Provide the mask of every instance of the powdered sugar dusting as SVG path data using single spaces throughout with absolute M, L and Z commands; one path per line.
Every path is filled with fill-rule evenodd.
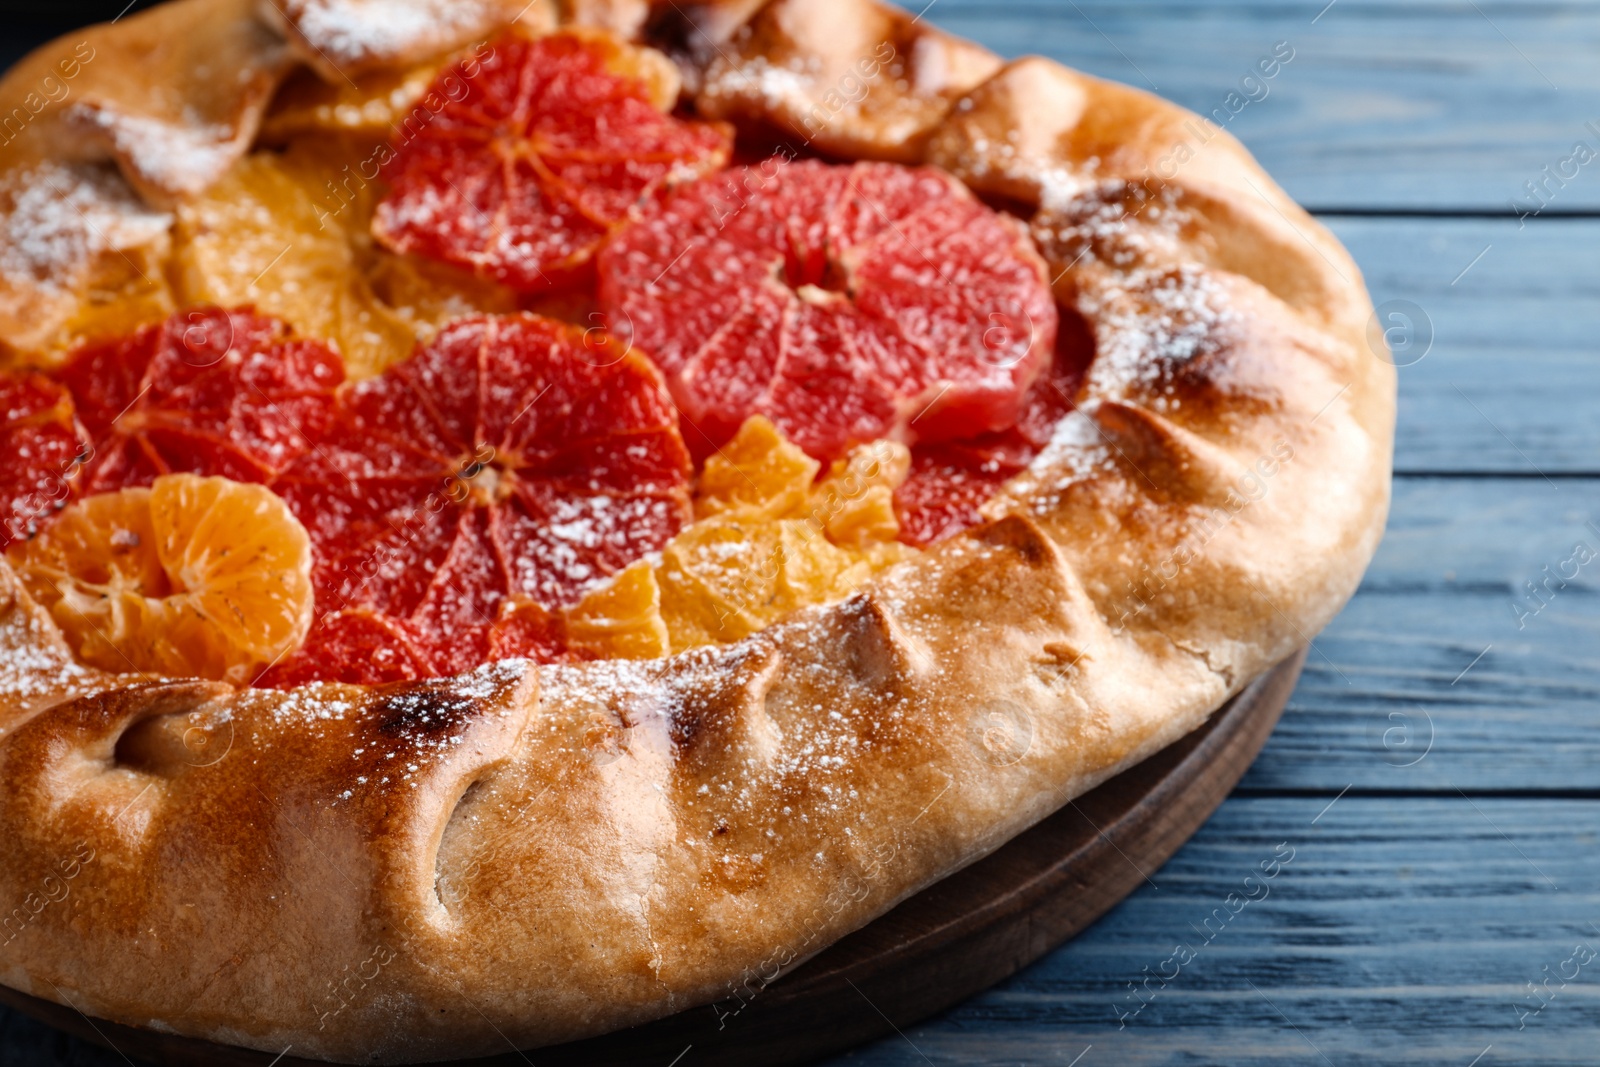
M 0 707 L 12 710 L 46 700 L 62 700 L 78 692 L 96 688 L 102 676 L 76 662 L 57 645 L 58 635 L 50 631 L 41 618 L 25 616 L 14 608 L 11 617 L 0 624 Z M 6 724 L 0 719 L 0 734 Z
M 1176 188 L 1168 186 L 1154 192 L 1136 183 L 1109 181 L 1053 185 L 1031 227 L 1035 240 L 1059 263 L 1080 266 L 1101 263 L 1123 270 L 1154 264 L 1196 262 L 1195 254 L 1182 239 L 1184 228 L 1193 222 L 1189 212 L 1182 207 Z
M 420 50 L 434 52 L 455 46 L 494 27 L 502 5 L 471 0 L 301 0 L 284 4 L 283 13 L 315 52 L 334 66 L 355 65 L 410 55 Z
M 702 92 L 708 100 L 724 97 L 745 98 L 754 97 L 770 108 L 776 109 L 787 104 L 800 104 L 807 101 L 815 70 L 807 71 L 807 63 L 774 64 L 766 58 L 758 55 L 734 64 L 719 58 L 708 68 Z M 814 69 L 818 64 L 814 59 L 809 65 Z
M 70 106 L 63 115 L 68 125 L 103 136 L 116 154 L 138 179 L 172 194 L 191 195 L 203 191 L 230 167 L 242 150 L 237 130 L 225 125 L 207 124 L 192 116 L 182 123 L 124 112 L 103 104 L 82 102 Z
M 388 788 L 419 789 L 430 769 L 454 757 L 467 742 L 469 733 L 488 716 L 521 716 L 525 711 L 509 698 L 532 666 L 524 660 L 505 660 L 450 678 L 365 690 L 345 685 L 319 684 L 288 691 L 242 690 L 235 699 L 235 716 L 266 731 L 265 744 L 280 743 L 282 738 L 293 738 L 296 745 L 333 744 L 349 762 L 345 779 L 352 785 L 338 799 L 349 800 L 361 793 Z
M 1175 387 L 1169 381 L 1173 368 L 1217 347 L 1217 330 L 1237 318 L 1213 274 L 1192 265 L 1158 270 L 1137 270 L 1118 281 L 1107 281 L 1084 289 L 1079 301 L 1080 309 L 1095 326 L 1097 346 L 1089 377 L 1090 394 L 1115 398 L 1125 396 L 1131 389 L 1166 381 L 1169 392 Z
M 1049 442 L 1034 462 L 1035 468 L 1062 471 L 1074 478 L 1080 478 L 1106 466 L 1111 461 L 1111 452 L 1089 413 L 1081 408 L 1067 414 L 1057 425 Z
M 63 646 L 59 632 L 48 616 L 26 599 L 13 570 L 0 559 L 0 739 L 37 710 L 104 688 L 107 676 L 78 663 Z
M 1100 162 L 1097 156 L 1071 163 L 1059 162 L 1019 147 L 1017 130 L 1008 131 L 1004 139 L 996 140 L 975 128 L 961 129 L 962 137 L 949 139 L 940 146 L 948 157 L 940 161 L 968 183 L 981 189 L 1030 190 L 1037 195 L 1042 211 L 1052 211 L 1068 204 L 1095 185 Z M 956 105 L 956 114 L 972 109 L 972 100 L 968 97 Z
M 875 689 L 865 698 L 852 649 L 859 639 L 848 604 L 812 610 L 736 645 L 704 647 L 659 662 L 611 661 L 539 668 L 544 709 L 535 728 L 583 746 L 582 737 L 570 734 L 573 720 L 604 720 L 618 733 L 620 746 L 635 758 L 692 758 L 697 783 L 693 796 L 679 798 L 687 807 L 703 809 L 711 823 L 747 824 L 753 819 L 773 825 L 839 819 L 861 799 L 850 775 L 870 750 L 916 728 L 919 696 L 890 687 Z M 794 809 L 772 810 L 769 800 L 778 794 L 796 798 Z M 590 736 L 588 758 L 599 755 Z
M 6 207 L 0 225 L 0 278 L 10 285 L 60 292 L 70 288 L 87 265 L 98 253 L 142 247 L 161 239 L 172 225 L 172 216 L 147 209 L 115 171 L 104 167 L 48 163 L 6 176 L 0 187 L 0 204 Z

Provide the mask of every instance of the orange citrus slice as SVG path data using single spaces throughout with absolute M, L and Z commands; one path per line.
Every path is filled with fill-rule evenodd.
M 71 390 L 79 418 L 95 450 L 76 492 L 84 495 L 149 484 L 158 475 L 182 472 L 226 476 L 237 481 L 268 482 L 312 446 L 334 408 L 333 392 L 345 377 L 339 356 L 319 342 L 292 338 L 282 323 L 250 312 L 195 307 L 123 338 L 88 346 L 74 354 L 58 377 Z
M 668 541 L 658 561 L 640 560 L 565 611 L 567 637 L 574 651 L 603 658 L 652 658 L 747 636 L 802 608 L 843 599 L 878 572 L 916 553 L 901 542 L 893 493 L 907 477 L 911 457 L 905 446 L 885 441 L 856 448 L 818 480 L 819 464 L 786 439 L 768 419 L 758 416 L 748 419 L 728 445 L 707 461 L 696 492 L 695 509 L 700 519 Z
M 311 547 L 307 533 L 280 498 L 262 486 L 179 473 L 160 477 L 149 487 L 92 496 L 70 506 L 36 539 L 14 546 L 7 554 L 32 595 L 48 609 L 83 662 L 106 670 L 207 678 L 245 685 L 304 641 L 312 618 Z
M 260 153 L 246 158 L 210 190 L 179 208 L 174 264 L 181 304 L 252 305 L 267 314 L 286 320 L 302 334 L 329 343 L 339 351 L 352 378 L 369 377 L 408 356 L 417 339 L 411 325 L 377 298 L 360 270 L 342 214 L 362 214 L 360 203 L 350 204 L 326 190 L 309 188 L 272 154 Z
M 497 647 L 495 631 L 503 603 L 523 596 L 556 611 L 666 543 L 689 520 L 691 466 L 669 398 L 654 367 L 639 353 L 622 350 L 565 323 L 523 315 L 457 320 L 413 356 L 378 377 L 343 389 L 328 432 L 274 483 L 308 528 L 316 545 L 319 614 L 365 610 L 399 623 L 438 677 L 470 669 L 509 646 L 520 656 L 560 644 L 524 615 L 508 621 Z M 336 659 L 340 645 L 314 637 L 302 660 L 327 647 L 327 678 L 348 681 L 363 677 L 364 664 Z
M 981 510 L 1007 480 L 1021 473 L 1048 445 L 1065 416 L 1074 409 L 1083 377 L 1094 355 L 1094 340 L 1087 322 L 1075 313 L 1062 316 L 1052 363 L 1029 388 L 1018 423 L 1004 430 L 959 440 L 915 446 L 910 473 L 893 492 L 903 542 L 920 548 L 946 539 L 980 522 Z
M 441 106 L 433 101 L 422 102 L 443 63 L 432 61 L 401 70 L 370 72 L 332 84 L 306 67 L 289 76 L 281 86 L 263 122 L 261 136 L 271 142 L 308 133 L 340 131 L 383 137 L 406 121 L 423 124 L 432 117 L 428 105 Z
M 77 311 L 64 323 L 51 363 L 84 345 L 127 334 L 142 326 L 163 320 L 174 311 L 173 295 L 164 274 L 165 248 L 145 247 L 119 256 L 106 258 L 95 265 Z
M 569 644 L 574 650 L 604 658 L 650 659 L 668 655 L 671 650 L 671 640 L 667 625 L 661 614 L 661 593 L 653 569 L 647 561 L 640 560 L 624 569 L 609 583 L 596 591 L 566 613 L 565 625 Z
M 419 337 L 431 340 L 437 331 L 456 319 L 483 314 L 512 314 L 519 309 L 518 297 L 509 288 L 438 261 L 393 253 L 381 248 L 373 248 L 365 258 L 366 277 L 375 294 L 397 314 L 408 322 Z

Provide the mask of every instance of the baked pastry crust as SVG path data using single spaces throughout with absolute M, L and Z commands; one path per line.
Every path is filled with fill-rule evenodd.
M 286 693 L 104 674 L 76 664 L 52 623 L 0 561 L 0 899 L 11 903 L 0 942 L 0 982 L 96 1016 L 259 1049 L 375 1064 L 483 1054 L 585 1037 L 756 988 L 934 881 L 982 856 L 1075 796 L 1169 744 L 1325 625 L 1353 591 L 1381 535 L 1388 499 L 1396 375 L 1366 340 L 1371 306 L 1350 256 L 1272 183 L 1235 140 L 1168 102 L 1036 58 L 1003 63 L 872 0 L 777 0 L 629 12 L 624 4 L 539 6 L 552 19 L 640 26 L 685 66 L 686 90 L 705 111 L 795 134 L 823 108 L 816 148 L 842 155 L 935 162 L 1032 220 L 1060 302 L 1093 325 L 1098 352 L 1082 394 L 1049 449 L 987 506 L 988 521 L 891 570 L 845 602 L 806 611 L 749 639 L 660 661 L 548 666 L 506 661 L 455 679 L 368 690 L 332 684 Z M 242 0 L 180 0 L 93 33 L 91 120 L 68 108 L 43 113 L 35 157 L 6 156 L 7 167 L 111 164 L 156 208 L 206 183 L 246 150 L 291 48 Z M 908 66 L 874 87 L 872 105 L 835 108 L 817 71 L 849 70 L 879 32 Z M 129 115 L 205 141 L 201 169 L 153 169 L 115 135 Z M 245 77 L 236 94 L 188 75 L 186 44 L 151 52 L 151 41 L 230 41 Z M 76 41 L 47 47 L 0 82 L 0 98 L 19 96 Z M 287 13 L 301 58 L 318 42 L 293 10 L 363 14 L 363 0 L 306 1 Z M 415 43 L 396 35 L 392 52 L 366 48 L 368 69 L 413 59 Z M 739 91 L 758 66 L 784 92 Z M 863 32 L 816 33 L 823 10 Z M 172 94 L 217 113 L 201 123 Z M 395 3 L 409 17 L 438 5 Z

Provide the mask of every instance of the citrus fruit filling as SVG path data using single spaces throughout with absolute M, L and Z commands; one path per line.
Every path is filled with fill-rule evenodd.
M 96 451 L 79 489 L 91 493 L 149 484 L 159 475 L 181 472 L 220 476 L 243 482 L 268 483 L 312 445 L 334 408 L 333 391 L 345 377 L 341 359 L 321 342 L 292 338 L 285 324 L 250 312 L 200 308 L 180 313 L 122 339 L 92 345 L 77 352 L 58 375 L 76 400 L 77 413 Z
M 306 150 L 282 156 L 260 152 L 244 158 L 216 185 L 178 208 L 174 260 L 177 288 L 185 304 L 249 305 L 289 323 L 303 334 L 326 341 L 340 353 L 351 377 L 367 377 L 408 356 L 417 338 L 411 324 L 378 299 L 356 265 L 356 251 L 342 226 L 328 224 L 328 213 L 309 175 L 319 168 Z
M 1095 345 L 1082 319 L 1058 314 L 1045 266 L 1025 227 L 939 169 L 873 162 L 841 165 L 783 155 L 731 169 L 732 128 L 678 113 L 679 73 L 666 56 L 590 29 L 538 36 L 517 28 L 485 46 L 344 86 L 292 81 L 267 118 L 268 139 L 212 187 L 183 202 L 140 275 L 39 351 L 79 346 L 54 372 L 0 371 L 0 547 L 85 661 L 108 670 L 190 675 L 282 688 L 323 681 L 376 684 L 449 675 L 500 659 L 652 658 L 743 638 L 808 607 L 844 599 L 878 574 L 981 520 L 986 502 L 1046 448 L 1072 406 Z
M 352 643 L 384 643 L 395 662 L 422 661 L 428 674 L 449 674 L 488 660 L 502 602 L 516 596 L 558 609 L 671 539 L 691 518 L 689 486 L 692 470 L 661 376 L 647 360 L 594 334 L 544 318 L 524 316 L 459 319 L 409 359 L 380 376 L 342 389 L 325 435 L 273 483 L 310 531 L 317 553 L 318 614 L 325 618 L 351 612 L 381 617 L 383 623 L 341 621 L 325 636 L 315 633 L 301 657 L 325 677 L 365 679 L 365 661 L 347 661 L 341 651 Z M 302 664 L 285 663 L 285 673 L 298 678 Z
M 1009 478 L 1021 473 L 1048 445 L 1062 419 L 1075 407 L 1075 400 L 1094 352 L 1094 341 L 1087 322 L 1073 312 L 1062 317 L 1052 362 L 1025 394 L 1022 412 L 1015 424 L 1003 430 L 967 438 L 916 446 L 907 479 L 895 489 L 895 506 L 901 529 L 901 541 L 919 547 L 942 541 L 980 522 L 982 508 Z
M 726 441 L 750 414 L 763 414 L 807 453 L 826 461 L 840 457 L 853 445 L 885 438 L 911 443 L 967 437 L 1007 429 L 1020 416 L 1024 394 L 1049 359 L 1058 320 L 1043 263 L 1022 226 L 977 201 L 957 180 L 940 170 L 874 163 L 845 166 L 775 158 L 693 183 L 649 206 L 609 242 L 598 260 L 600 297 L 612 330 L 648 352 L 665 372 L 698 449 Z
M 602 658 L 648 658 L 743 638 L 804 607 L 846 598 L 877 572 L 916 554 L 900 541 L 892 491 L 906 478 L 910 460 L 905 446 L 885 441 L 859 447 L 818 479 L 821 465 L 785 439 L 764 416 L 750 418 L 727 447 L 705 464 L 694 503 L 698 520 L 666 544 L 658 560 L 641 560 L 566 612 L 562 621 L 573 649 Z
M 86 435 L 76 422 L 72 398 L 61 385 L 39 374 L 0 373 L 0 472 L 0 548 L 32 536 L 69 500 L 74 480 L 92 452 Z
M 473 270 L 526 293 L 564 286 L 580 275 L 607 234 L 661 188 L 723 166 L 731 153 L 731 133 L 721 125 L 683 120 L 665 113 L 641 50 L 598 34 L 559 33 L 533 40 L 515 31 L 494 41 L 487 57 L 450 66 L 432 86 L 440 110 L 398 129 L 382 173 L 392 189 L 377 207 L 372 232 L 394 250 L 431 257 Z
M 71 646 L 85 663 L 110 671 L 202 677 L 246 685 L 303 642 L 312 619 L 311 546 L 306 532 L 279 497 L 263 486 L 187 474 L 156 477 L 152 485 L 91 496 L 70 505 L 37 538 L 11 546 L 7 556 L 33 597 L 51 613 Z

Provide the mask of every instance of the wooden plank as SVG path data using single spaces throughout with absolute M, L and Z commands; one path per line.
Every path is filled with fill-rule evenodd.
M 1600 152 L 1600 134 L 1584 127 L 1600 117 L 1600 63 L 1600 8 L 1590 0 L 1526 3 L 1444 0 L 1399 5 L 1382 0 L 1261 0 L 1239 4 L 1181 4 L 1160 0 L 1001 0 L 935 0 L 926 17 L 1005 55 L 1040 52 L 1083 70 L 1154 91 L 1205 115 L 1222 108 L 1228 124 L 1294 197 L 1315 208 L 1503 211 L 1547 165 L 1557 167 L 1579 138 Z M 1227 110 L 1228 96 L 1278 40 L 1290 42 L 1295 58 L 1234 116 Z M 1600 209 L 1599 158 L 1551 193 L 1550 210 Z
M 1279 727 L 1241 786 L 1247 791 L 1280 790 L 1435 791 L 1449 795 L 1465 790 L 1600 791 L 1600 673 L 1596 673 L 1600 611 L 1600 479 L 1405 479 L 1399 480 L 1386 538 L 1352 604 L 1316 641 L 1304 675 Z M 1595 557 L 1585 566 L 1575 548 L 1581 542 Z M 1537 599 L 1527 591 L 1528 581 L 1540 587 Z M 1576 576 L 1562 587 L 1561 572 Z
M 49 1028 L 18 1013 L 0 1008 L 0 1063 L 16 1067 L 128 1067 L 129 1061 L 114 1053 L 108 1052 Z
M 1024 973 L 940 1018 L 831 1063 L 899 1067 L 953 1064 L 1008 1065 L 1307 1064 L 1377 1063 L 1460 1067 L 1514 1063 L 1592 1065 L 1600 1042 L 1600 957 L 1564 968 L 1573 980 L 1552 979 L 1542 1012 L 1527 987 L 1561 971 L 1579 943 L 1600 954 L 1596 885 L 1600 880 L 1600 802 L 1419 799 L 1403 801 L 1346 797 L 1325 811 L 1327 798 L 1235 798 L 1171 862 L 1098 925 Z M 1158 971 L 1169 975 L 1165 988 L 1154 978 L 1141 999 L 1129 987 Z M 1262 864 L 1293 854 L 1273 878 L 1263 878 Z M 1187 962 L 1170 961 L 1180 943 L 1193 952 Z M 1229 893 L 1258 899 L 1229 905 Z
M 1499 472 L 1527 475 L 1600 472 L 1600 262 L 1600 220 L 1484 220 L 1332 218 L 1324 220 L 1353 253 L 1364 272 L 1375 303 L 1386 316 L 1385 326 L 1416 327 L 1418 361 L 1401 368 L 1396 466 L 1401 472 L 1454 471 Z M 1432 334 L 1426 356 L 1420 339 Z

